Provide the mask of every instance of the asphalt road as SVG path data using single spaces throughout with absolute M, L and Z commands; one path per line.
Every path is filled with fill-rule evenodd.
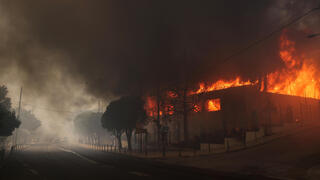
M 144 160 L 126 156 L 109 153 L 93 151 L 79 148 L 75 149 L 66 147 L 62 148 L 56 145 L 49 145 L 44 144 L 40 145 L 34 145 L 25 150 L 20 152 L 16 152 L 10 156 L 5 165 L 1 168 L 0 179 L 7 180 L 13 179 L 15 180 L 24 179 L 22 180 L 31 179 L 35 180 L 42 179 L 49 180 L 72 179 L 80 180 L 85 179 L 167 179 L 211 179 L 215 180 L 226 179 L 267 179 L 269 178 L 257 177 L 250 177 L 234 174 L 227 174 L 219 172 L 209 171 L 195 168 L 191 168 L 164 164 L 148 160 Z
M 243 150 L 227 153 L 213 155 L 205 157 L 185 158 L 170 159 L 172 163 L 201 168 L 213 169 L 217 171 L 229 171 L 253 174 L 258 174 L 270 177 L 280 177 L 286 179 L 311 179 L 320 180 L 320 123 L 313 123 L 306 126 L 300 131 L 290 135 L 280 137 L 270 142 Z

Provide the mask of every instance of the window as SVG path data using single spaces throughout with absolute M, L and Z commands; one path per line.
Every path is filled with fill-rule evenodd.
M 208 100 L 207 103 L 207 110 L 210 112 L 215 111 L 217 111 L 221 110 L 220 101 L 220 99 L 210 99 L 212 100 Z

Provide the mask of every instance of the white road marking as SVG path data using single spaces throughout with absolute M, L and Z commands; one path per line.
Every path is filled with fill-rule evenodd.
M 128 173 L 131 174 L 139 176 L 144 176 L 145 177 L 150 175 L 140 172 L 133 171 Z
M 71 150 L 66 149 L 61 147 L 59 147 L 60 150 L 71 153 L 89 162 L 93 164 L 99 164 L 99 163 L 93 160 L 87 158 Z

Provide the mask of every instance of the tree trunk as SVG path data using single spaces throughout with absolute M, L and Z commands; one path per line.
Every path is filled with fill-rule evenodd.
M 132 151 L 131 139 L 132 135 L 132 129 L 126 129 L 126 134 L 128 146 L 128 150 L 131 151 Z
M 183 92 L 183 116 L 184 132 L 184 142 L 187 143 L 189 139 L 188 128 L 188 112 L 187 101 L 186 103 L 187 99 L 186 100 L 187 96 L 187 88 L 185 88 Z
M 117 134 L 118 144 L 118 149 L 121 150 L 122 148 L 121 135 L 121 133 L 119 133 Z
M 157 143 L 159 147 L 160 144 L 161 135 L 160 132 L 161 127 L 160 120 L 160 91 L 158 87 L 157 92 L 157 119 L 156 123 L 157 127 Z

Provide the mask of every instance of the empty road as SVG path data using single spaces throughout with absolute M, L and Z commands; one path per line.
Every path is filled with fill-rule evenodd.
M 258 177 L 246 177 L 233 174 L 227 174 L 199 169 L 176 166 L 164 164 L 148 160 L 143 160 L 110 153 L 100 152 L 83 149 L 76 149 L 75 151 L 55 145 L 49 145 L 43 144 L 41 145 L 35 145 L 31 146 L 24 151 L 16 152 L 8 159 L 6 164 L 1 169 L 1 179 L 9 180 L 12 179 L 17 180 L 22 179 L 24 180 L 29 179 L 36 180 L 40 179 L 44 180 L 59 179 L 75 179 L 79 180 L 86 179 L 159 179 L 211 179 L 215 180 L 224 179 L 255 179 Z M 259 177 L 259 179 L 269 179 L 267 178 Z

